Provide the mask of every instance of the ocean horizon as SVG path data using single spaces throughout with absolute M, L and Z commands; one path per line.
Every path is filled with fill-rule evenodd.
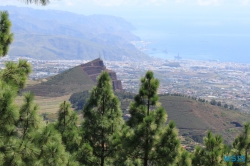
M 178 55 L 184 59 L 205 60 L 218 60 L 224 62 L 250 63 L 250 34 L 248 31 L 248 26 L 240 26 L 228 21 L 222 24 L 214 24 L 208 25 L 198 24 L 196 21 L 184 22 L 167 17 L 167 18 L 160 20 L 155 19 L 143 20 L 144 19 L 133 21 L 132 19 L 132 24 L 137 28 L 131 32 L 139 37 L 143 41 L 147 43 L 143 52 L 150 56 L 156 57 L 164 59 L 174 59 L 174 57 Z
M 144 43 L 143 48 L 144 46 L 143 52 L 148 55 L 151 56 L 164 59 L 174 59 L 175 56 L 179 56 L 183 59 L 206 60 L 218 60 L 224 62 L 249 63 L 250 63 L 250 45 L 249 47 L 250 39 L 250 35 L 238 34 L 169 34 L 163 32 L 160 36 L 159 32 L 141 31 L 137 30 L 132 32 L 132 33 L 141 38 Z

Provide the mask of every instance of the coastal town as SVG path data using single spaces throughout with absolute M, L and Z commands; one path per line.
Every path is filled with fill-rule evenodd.
M 151 70 L 155 72 L 155 77 L 160 80 L 160 85 L 159 94 L 179 94 L 203 99 L 210 102 L 213 99 L 221 102 L 221 105 L 227 104 L 235 106 L 234 108 L 244 112 L 250 112 L 250 96 L 249 92 L 250 88 L 250 64 L 243 64 L 228 62 L 221 62 L 213 60 L 208 61 L 188 60 L 177 59 L 173 60 L 162 60 L 156 59 L 153 61 L 148 62 L 146 61 L 142 62 L 126 61 L 104 61 L 106 68 L 115 71 L 119 80 L 121 80 L 122 84 L 124 90 L 137 93 L 140 85 L 140 78 L 144 75 L 147 70 Z M 31 64 L 33 69 L 30 79 L 34 80 L 38 80 L 46 79 L 47 77 L 55 75 L 73 67 L 89 62 L 91 60 L 39 60 L 28 58 L 23 58 L 28 60 Z M 0 67 L 3 68 L 6 61 L 17 61 L 18 57 L 13 58 L 7 57 L 1 59 L 0 63 Z

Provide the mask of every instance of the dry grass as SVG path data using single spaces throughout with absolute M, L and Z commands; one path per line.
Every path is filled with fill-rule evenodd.
M 64 100 L 68 101 L 70 97 L 70 95 L 64 95 L 66 96 L 56 97 L 49 97 L 35 96 L 35 104 L 36 102 L 39 106 L 39 113 L 42 114 L 42 113 L 53 114 L 57 113 L 57 112 L 59 108 L 60 102 L 61 104 Z M 16 102 L 19 107 L 23 102 L 23 100 L 22 96 L 18 96 L 16 99 Z
M 232 86 L 228 85 L 216 84 L 211 84 L 213 85 L 209 85 L 211 86 L 219 88 L 230 88 Z
M 228 110 L 221 107 L 211 105 L 207 103 L 203 103 L 182 97 L 174 96 L 162 96 L 160 99 L 162 106 L 166 109 L 168 116 L 168 120 L 173 120 L 181 131 L 187 133 L 193 133 L 189 135 L 205 135 L 206 131 L 210 130 L 215 133 L 223 136 L 227 143 L 232 143 L 236 135 L 238 135 L 242 129 L 241 127 L 237 127 L 230 122 L 237 122 L 241 124 L 241 125 L 250 120 L 250 115 L 246 114 L 233 110 Z
M 28 79 L 30 80 L 27 80 L 26 87 L 38 84 L 40 83 L 40 81 L 32 80 Z

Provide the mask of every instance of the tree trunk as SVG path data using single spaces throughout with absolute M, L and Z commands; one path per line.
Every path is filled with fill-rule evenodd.
M 104 140 L 104 130 L 102 127 L 102 151 L 101 162 L 101 166 L 104 166 L 104 155 L 105 149 L 103 148 L 105 148 L 104 144 L 105 145 L 103 138 Z M 102 108 L 102 116 L 104 114 L 105 110 L 105 103 L 104 98 L 103 96 L 102 105 L 103 103 Z
M 144 166 L 147 166 L 148 164 L 148 137 L 146 140 L 146 146 L 144 156 Z
M 64 127 L 63 133 L 65 131 L 65 127 L 66 119 L 65 120 L 66 116 L 66 110 L 65 109 L 67 108 L 64 108 Z M 64 107 L 66 106 L 66 101 L 64 101 Z
M 148 125 L 147 123 L 146 134 L 146 143 L 145 147 L 144 160 L 144 166 L 147 166 L 148 164 L 148 156 L 149 150 L 148 145 L 149 147 L 148 143 L 149 145 L 148 134 Z M 147 110 L 147 116 L 149 116 L 149 111 L 150 103 L 150 99 L 148 96 Z
M 104 166 L 104 156 L 102 156 L 101 159 L 101 166 Z
M 105 159 L 104 155 L 105 149 L 105 145 L 104 140 L 102 140 L 102 146 L 101 144 L 102 148 L 101 162 L 101 166 L 104 166 L 104 159 Z M 103 130 L 102 128 L 102 137 L 104 137 Z
M 144 166 L 147 166 L 147 158 L 144 158 Z
M 248 152 L 248 148 L 246 148 L 245 151 L 245 166 L 247 166 L 247 161 L 248 155 L 247 150 Z

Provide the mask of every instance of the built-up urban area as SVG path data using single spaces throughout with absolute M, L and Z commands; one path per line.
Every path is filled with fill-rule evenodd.
M 208 101 L 214 99 L 221 102 L 221 105 L 225 103 L 234 105 L 239 111 L 250 112 L 250 64 L 242 64 L 229 62 L 209 61 L 187 60 L 160 60 L 158 59 L 150 62 L 118 61 L 104 61 L 107 68 L 116 72 L 118 79 L 122 80 L 122 85 L 125 90 L 128 91 L 137 93 L 140 85 L 140 78 L 145 74 L 147 70 L 151 70 L 155 72 L 155 77 L 160 80 L 160 85 L 159 94 L 163 94 L 167 93 L 172 94 L 179 94 L 204 99 Z M 30 79 L 39 80 L 58 74 L 66 70 L 89 61 L 91 60 L 37 60 L 29 58 L 25 58 L 32 64 L 33 70 L 32 74 L 30 75 Z M 5 61 L 16 61 L 19 59 L 7 57 L 0 59 L 0 67 L 4 68 Z

